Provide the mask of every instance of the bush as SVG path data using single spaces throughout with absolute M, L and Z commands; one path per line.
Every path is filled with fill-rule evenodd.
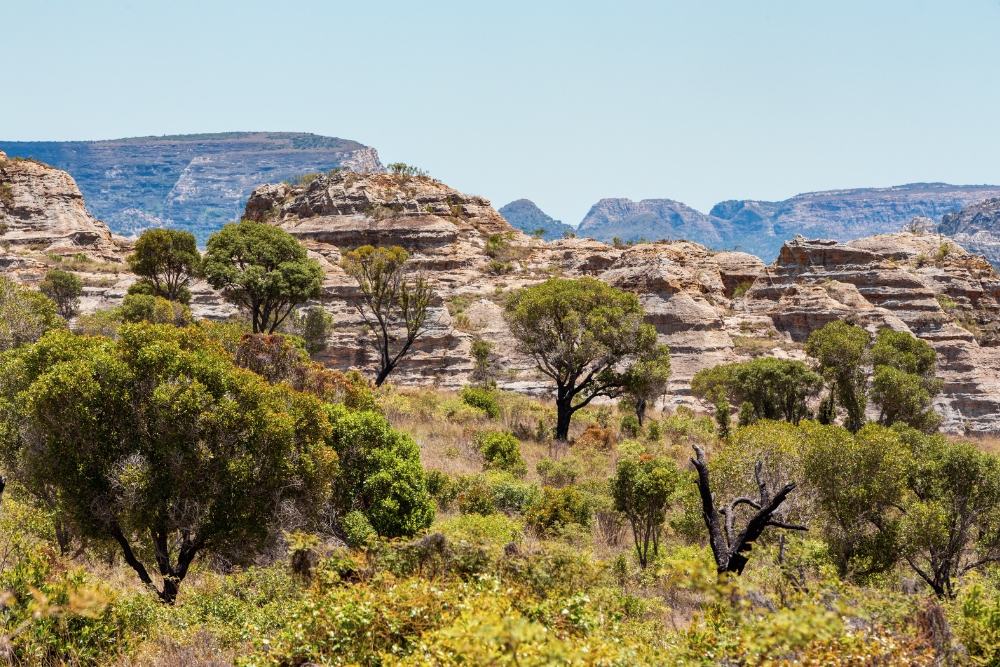
M 527 467 L 522 457 L 519 440 L 510 433 L 500 432 L 489 432 L 477 434 L 475 441 L 484 457 L 485 461 L 484 468 L 488 470 L 496 470 L 508 472 L 518 477 L 523 477 L 527 472 Z
M 589 527 L 592 515 L 591 507 L 586 496 L 576 487 L 571 486 L 561 489 L 547 488 L 543 490 L 541 499 L 531 508 L 526 517 L 526 522 L 543 535 L 555 535 L 571 524 L 577 524 L 584 527 Z
M 66 327 L 65 322 L 59 317 L 56 304 L 43 294 L 26 288 L 6 277 L 0 277 L 0 352 L 38 340 L 47 330 Z
M 648 439 L 653 442 L 657 442 L 661 440 L 662 436 L 662 430 L 659 420 L 651 419 L 648 426 L 647 435 Z
M 120 311 L 120 315 L 124 321 L 133 323 L 146 322 L 153 324 L 172 324 L 176 326 L 186 326 L 191 323 L 191 315 L 189 309 L 181 303 L 168 300 L 162 297 L 142 294 L 127 294 L 124 299 Z
M 351 547 L 357 549 L 367 548 L 377 536 L 375 531 L 366 517 L 362 512 L 356 510 L 348 513 L 342 521 L 342 526 L 345 536 L 347 544 Z
M 383 416 L 369 411 L 352 411 L 343 405 L 327 405 L 327 412 L 332 428 L 330 442 L 339 455 L 340 475 L 334 490 L 336 505 L 344 515 L 353 510 L 362 511 L 380 536 L 390 537 L 409 536 L 430 526 L 434 517 L 434 506 L 427 489 L 419 448 L 411 437 L 392 428 Z
M 459 485 L 446 473 L 439 470 L 430 470 L 426 472 L 426 483 L 428 492 L 435 502 L 439 509 L 449 509 L 458 496 L 459 492 Z
M 501 472 L 487 475 L 487 482 L 492 498 L 494 507 L 499 511 L 508 514 L 525 514 L 537 503 L 540 493 L 537 485 L 521 481 L 509 473 Z
M 493 494 L 484 477 L 478 475 L 462 480 L 461 485 L 461 490 L 458 496 L 458 503 L 459 509 L 462 514 L 490 515 L 496 513 L 497 510 L 493 500 Z
M 79 308 L 79 298 L 83 292 L 83 285 L 77 276 L 68 272 L 57 270 L 52 270 L 46 273 L 45 279 L 39 285 L 39 290 L 57 304 L 59 314 L 66 319 L 73 317 Z
M 636 415 L 626 415 L 621 419 L 620 426 L 621 433 L 630 438 L 636 438 L 641 430 L 641 426 Z
M 496 394 L 493 390 L 476 387 L 467 386 L 462 389 L 460 396 L 463 402 L 468 405 L 484 411 L 490 419 L 498 419 L 500 416 L 500 406 Z
M 536 464 L 536 471 L 542 479 L 542 484 L 546 486 L 561 487 L 572 485 L 581 474 L 581 467 L 579 459 L 572 457 L 568 457 L 560 461 L 554 461 L 547 458 L 542 460 Z

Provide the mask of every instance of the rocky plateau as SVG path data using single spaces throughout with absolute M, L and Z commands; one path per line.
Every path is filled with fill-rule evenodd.
M 302 241 L 327 273 L 320 303 L 335 319 L 335 328 L 326 349 L 315 357 L 330 367 L 372 369 L 374 356 L 354 303 L 358 288 L 339 266 L 343 252 L 363 244 L 401 245 L 411 253 L 414 269 L 423 273 L 436 291 L 428 329 L 390 379 L 397 387 L 431 385 L 456 390 L 469 380 L 471 343 L 478 335 L 498 343 L 501 388 L 542 396 L 552 389 L 514 342 L 501 317 L 503 300 L 510 291 L 554 277 L 592 276 L 638 295 L 662 342 L 671 347 L 673 374 L 663 405 L 707 409 L 690 395 L 690 379 L 700 368 L 765 355 L 806 359 L 802 345 L 810 331 L 838 318 L 858 323 L 873 332 L 884 326 L 911 332 L 936 348 L 944 390 L 936 401 L 947 431 L 984 433 L 1000 430 L 1000 350 L 995 333 L 1000 326 L 1000 278 L 983 256 L 969 253 L 947 237 L 923 229 L 872 236 L 844 242 L 797 237 L 785 243 L 771 265 L 746 252 L 717 252 L 689 241 L 645 243 L 618 248 L 588 238 L 536 239 L 512 227 L 484 198 L 465 195 L 430 177 L 348 172 L 320 175 L 305 185 L 278 183 L 256 187 L 245 206 L 244 217 L 281 226 Z M 0 244 L 0 273 L 33 286 L 54 266 L 77 270 L 87 286 L 81 308 L 86 312 L 118 305 L 134 278 L 124 267 L 130 244 L 88 213 L 77 185 L 66 172 L 34 162 L 0 157 Z M 235 311 L 204 283 L 193 285 L 192 314 L 222 320 Z M 489 235 L 502 234 L 507 244 L 502 262 L 496 262 L 484 252 Z

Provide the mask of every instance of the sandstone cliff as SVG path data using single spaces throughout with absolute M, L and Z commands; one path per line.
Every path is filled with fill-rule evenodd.
M 949 235 L 969 251 L 982 254 L 995 266 L 1000 266 L 1000 197 L 994 197 L 968 206 L 959 212 L 945 215 L 938 227 L 939 232 Z
M 149 227 L 168 226 L 193 232 L 203 245 L 209 235 L 225 223 L 239 218 L 244 204 L 252 189 L 262 183 L 294 178 L 312 172 L 344 168 L 360 171 L 383 171 L 376 149 L 348 140 L 305 133 L 233 132 L 225 133 L 136 138 L 87 142 L 0 142 L 0 148 L 12 156 L 33 157 L 69 172 L 76 180 L 93 214 L 106 221 L 115 233 L 133 235 Z
M 501 365 L 500 387 L 537 395 L 547 395 L 553 387 L 511 338 L 500 313 L 509 291 L 554 277 L 592 276 L 638 295 L 662 342 L 671 348 L 673 371 L 665 404 L 706 408 L 690 396 L 690 380 L 700 368 L 766 355 L 804 359 L 803 344 L 809 332 L 835 319 L 847 319 L 874 331 L 885 326 L 911 332 L 936 348 L 945 389 L 936 402 L 949 431 L 1000 431 L 1000 279 L 988 262 L 937 234 L 908 232 L 868 237 L 845 243 L 797 238 L 783 245 L 779 258 L 769 267 L 752 254 L 713 251 L 693 242 L 657 242 L 618 248 L 584 237 L 543 242 L 513 229 L 485 199 L 463 194 L 431 178 L 342 172 L 300 185 L 276 184 L 257 187 L 246 205 L 245 217 L 279 225 L 300 239 L 327 272 L 320 303 L 335 318 L 335 331 L 319 358 L 330 367 L 372 369 L 375 360 L 355 304 L 357 286 L 339 267 L 342 251 L 366 243 L 404 246 L 436 292 L 429 329 L 390 378 L 397 386 L 434 385 L 455 390 L 467 383 L 472 366 L 468 351 L 476 335 L 497 342 Z M 0 271 L 36 285 L 48 266 L 61 265 L 45 252 L 84 253 L 101 261 L 79 267 L 86 286 L 84 312 L 119 304 L 133 278 L 116 263 L 123 254 L 103 225 L 86 214 L 78 191 L 66 174 L 32 162 L 8 162 L 2 173 L 14 194 L 14 205 L 2 204 L 10 238 L 35 238 L 35 245 L 11 245 L 13 262 L 0 265 Z M 234 310 L 203 282 L 193 286 L 192 310 L 196 317 L 226 318 Z M 502 234 L 507 245 L 500 263 L 485 254 L 489 235 Z

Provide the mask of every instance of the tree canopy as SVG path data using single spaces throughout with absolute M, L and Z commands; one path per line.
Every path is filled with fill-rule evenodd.
M 135 244 L 134 252 L 128 256 L 127 261 L 130 270 L 143 280 L 130 288 L 130 293 L 144 293 L 187 304 L 190 300 L 190 291 L 187 286 L 191 278 L 200 274 L 201 266 L 201 256 L 197 248 L 195 236 L 189 232 L 165 228 L 147 229 L 140 235 Z
M 51 331 L 35 344 L 8 355 L 1 366 L 4 461 L 27 488 L 39 494 L 55 489 L 59 510 L 81 536 L 115 542 L 142 582 L 153 588 L 149 565 L 154 563 L 163 583 L 157 592 L 165 602 L 172 602 L 196 554 L 206 549 L 238 562 L 252 557 L 268 537 L 278 514 L 293 512 L 305 523 L 322 509 L 336 471 L 337 455 L 327 443 L 332 428 L 320 401 L 283 385 L 271 386 L 255 374 L 235 367 L 229 355 L 197 328 L 128 323 L 120 328 L 117 342 L 101 337 L 79 337 L 63 330 Z
M 14 348 L 23 344 L 37 341 L 47 330 L 66 327 L 64 320 L 59 317 L 56 303 L 41 293 L 27 288 L 8 278 L 0 276 L 0 352 Z
M 863 329 L 841 320 L 837 320 L 811 333 L 806 344 L 806 352 L 818 360 L 824 375 L 832 388 L 831 394 L 847 413 L 845 424 L 849 430 L 856 433 L 863 425 L 865 420 L 867 375 L 865 367 L 866 353 L 870 340 L 869 334 Z
M 79 309 L 79 298 L 83 292 L 83 284 L 75 274 L 59 270 L 51 270 L 46 273 L 45 279 L 39 284 L 39 291 L 56 303 L 59 314 L 66 319 L 73 317 Z
M 367 324 L 378 356 L 379 370 L 375 379 L 376 386 L 380 386 L 408 352 L 416 338 L 424 332 L 429 308 L 433 295 L 431 288 L 420 274 L 411 281 L 404 276 L 409 255 L 402 247 L 394 246 L 390 248 L 363 246 L 345 254 L 341 267 L 358 282 L 361 294 L 355 305 Z
M 699 371 L 692 380 L 692 392 L 695 397 L 709 400 L 718 406 L 724 400 L 733 405 L 751 404 L 753 412 L 752 422 L 761 419 L 782 419 L 795 423 L 809 414 L 805 399 L 819 392 L 823 384 L 822 378 L 811 370 L 801 361 L 763 357 L 748 362 L 721 365 Z
M 556 440 L 567 440 L 571 416 L 598 396 L 615 397 L 620 396 L 628 382 L 627 366 L 652 355 L 657 348 L 657 334 L 654 326 L 643 323 L 644 313 L 636 295 L 620 291 L 593 278 L 583 278 L 578 280 L 554 279 L 514 292 L 505 303 L 504 318 L 524 351 L 533 356 L 540 371 L 555 381 L 557 390 L 557 415 Z
M 222 290 L 224 297 L 249 312 L 254 333 L 272 333 L 289 315 L 295 306 L 321 294 L 323 272 L 317 261 L 307 257 L 306 248 L 289 233 L 275 226 L 248 220 L 225 225 L 220 231 L 210 237 L 203 265 L 207 280 L 214 288 Z

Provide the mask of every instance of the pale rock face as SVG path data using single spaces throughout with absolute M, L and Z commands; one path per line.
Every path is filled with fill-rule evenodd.
M 30 160 L 7 160 L 5 153 L 0 153 L 0 240 L 8 249 L 6 255 L 16 255 L 18 250 L 28 249 L 61 256 L 84 254 L 92 259 L 109 262 L 123 262 L 123 255 L 113 242 L 110 231 L 106 225 L 89 214 L 74 180 L 67 173 Z M 4 262 L 5 268 L 31 268 L 31 261 L 9 259 Z
M 477 335 L 494 342 L 500 362 L 499 386 L 537 396 L 550 396 L 554 387 L 513 339 L 501 315 L 507 293 L 554 277 L 592 277 L 637 294 L 662 343 L 671 347 L 673 373 L 663 405 L 707 409 L 690 395 L 690 381 L 697 370 L 762 354 L 808 361 L 802 346 L 811 331 L 839 318 L 865 327 L 872 335 L 885 326 L 926 339 L 937 351 L 944 390 L 935 403 L 951 432 L 1000 430 L 1000 346 L 1000 334 L 1000 278 L 986 261 L 955 246 L 941 253 L 942 236 L 902 233 L 863 238 L 846 244 L 797 238 L 784 244 L 779 259 L 769 266 L 745 252 L 714 253 L 691 242 L 663 242 L 619 248 L 585 238 L 560 239 L 547 243 L 513 230 L 485 199 L 462 194 L 432 179 L 390 175 L 339 173 L 302 186 L 268 185 L 256 188 L 247 205 L 245 217 L 278 225 L 301 240 L 326 273 L 320 303 L 336 320 L 327 348 L 315 357 L 332 368 L 374 372 L 375 356 L 356 305 L 357 285 L 340 267 L 342 252 L 364 244 L 403 246 L 436 292 L 426 332 L 389 378 L 398 386 L 432 385 L 455 390 L 470 381 L 470 345 Z M 88 216 L 69 176 L 34 163 L 18 163 L 16 207 L 35 227 L 16 221 L 18 234 L 32 233 L 51 248 L 79 242 L 73 231 L 91 230 L 98 239 L 82 251 L 120 259 L 127 251 L 125 242 L 114 243 L 102 225 Z M 136 276 L 122 272 L 87 275 L 82 312 L 118 306 Z M 236 311 L 203 281 L 192 285 L 193 315 L 224 320 Z M 0 256 L 0 271 L 33 286 L 43 278 L 45 265 L 13 253 Z M 505 237 L 509 272 L 497 274 L 484 250 L 492 233 Z M 753 282 L 752 287 L 735 299 L 737 286 Z

